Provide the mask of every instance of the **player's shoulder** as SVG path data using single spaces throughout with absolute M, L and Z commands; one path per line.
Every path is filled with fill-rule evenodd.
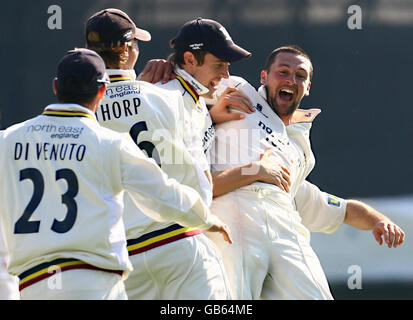
M 218 86 L 216 94 L 219 96 L 228 88 L 235 88 L 241 90 L 246 91 L 250 94 L 256 91 L 254 87 L 245 79 L 241 77 L 237 76 L 232 76 L 232 75 L 227 78 L 223 78 L 220 82 Z
M 158 84 L 159 83 L 154 84 L 144 81 L 139 81 L 137 80 L 141 89 L 142 92 L 150 94 L 165 96 L 170 96 L 171 94 L 169 90 L 166 90 L 166 87 L 163 86 Z
M 152 122 L 157 123 L 160 119 L 164 126 L 171 121 L 176 118 L 179 103 L 178 99 L 181 99 L 180 95 L 174 92 L 167 90 L 148 82 L 139 80 L 131 80 L 129 81 L 124 81 L 122 85 L 125 86 L 133 87 L 133 92 L 128 93 L 128 97 L 137 97 L 139 100 L 139 105 L 142 107 L 140 113 L 146 116 L 150 116 Z
M 180 98 L 180 94 L 177 92 L 169 90 L 163 86 L 159 86 L 155 84 L 147 83 L 149 82 L 140 81 L 141 89 L 141 93 L 150 98 L 150 99 L 154 99 L 157 100 L 163 104 L 159 107 L 166 107 L 170 108 L 172 106 L 173 108 L 173 106 L 176 101 L 176 100 Z
M 168 91 L 180 89 L 181 89 L 182 92 L 182 88 L 183 88 L 180 82 L 177 78 L 173 79 L 172 79 L 164 83 L 160 82 L 155 83 L 155 87 L 156 86 L 165 90 L 169 90 Z
M 83 122 L 82 123 L 82 136 L 78 138 L 85 142 L 90 143 L 102 146 L 108 145 L 108 146 L 120 143 L 123 139 L 123 137 L 126 133 L 117 132 L 109 128 L 103 126 L 97 121 L 89 119 L 83 119 L 79 121 Z
M 249 81 L 241 77 L 232 75 L 227 78 L 223 78 L 220 83 L 220 85 L 227 87 L 235 87 L 249 83 L 247 82 Z
M 0 137 L 3 139 L 7 138 L 12 135 L 21 133 L 22 128 L 24 131 L 24 128 L 34 122 L 35 121 L 33 120 L 37 118 L 31 118 L 22 122 L 14 124 L 10 126 L 5 129 L 0 131 Z
M 184 102 L 181 92 L 176 85 L 171 85 L 171 82 L 175 82 L 175 80 L 171 80 L 165 84 L 158 83 L 154 84 L 147 83 L 146 86 L 155 92 L 157 92 L 158 96 L 160 99 L 160 103 L 154 105 L 156 112 L 161 113 L 168 118 L 173 119 L 177 117 L 180 113 Z
M 103 153 L 108 155 L 108 158 L 116 157 L 119 153 L 118 152 L 125 148 L 125 146 L 130 148 L 131 146 L 135 145 L 129 133 L 127 132 L 118 132 L 108 128 L 103 127 L 99 125 L 99 128 L 95 128 L 94 130 L 97 139 L 97 143 L 100 145 L 100 149 Z
M 159 82 L 155 84 L 158 87 L 169 92 L 174 95 L 176 95 L 182 98 L 182 96 L 186 93 L 187 89 L 177 78 L 173 79 L 172 79 L 165 83 L 163 83 Z
M 101 126 L 98 122 L 93 122 L 88 126 L 90 130 L 90 134 L 95 135 L 99 140 L 104 141 L 111 141 L 122 140 L 123 138 L 124 133 L 122 133 L 118 132 L 106 127 Z

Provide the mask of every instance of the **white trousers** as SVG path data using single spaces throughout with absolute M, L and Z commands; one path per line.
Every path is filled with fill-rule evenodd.
M 57 273 L 47 278 L 33 284 L 25 288 L 20 292 L 22 300 L 127 300 L 127 296 L 122 278 L 119 274 L 99 270 L 75 269 Z
M 129 300 L 227 300 L 232 298 L 230 284 L 222 262 L 218 255 L 214 243 L 203 234 L 188 237 L 130 256 L 131 261 L 134 269 L 125 281 L 125 285 Z
M 18 278 L 10 275 L 6 272 L 2 272 L 1 274 L 0 272 L 0 300 L 19 300 L 20 296 L 18 288 Z
M 234 243 L 229 245 L 212 233 L 206 233 L 217 245 L 223 257 L 225 266 L 232 286 L 235 299 L 298 299 L 302 300 L 313 299 L 333 299 L 325 275 L 318 258 L 310 245 L 310 235 L 308 230 L 301 224 L 301 220 L 297 212 L 283 208 L 273 201 L 268 190 L 261 188 L 255 188 L 254 190 L 240 189 L 215 199 L 210 210 L 231 228 Z

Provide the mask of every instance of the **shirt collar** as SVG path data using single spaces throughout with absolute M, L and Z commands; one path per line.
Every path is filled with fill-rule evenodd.
M 95 114 L 89 109 L 80 105 L 76 104 L 67 103 L 57 103 L 55 104 L 51 104 L 47 106 L 44 110 L 44 113 L 50 113 L 55 111 L 56 113 L 57 114 L 62 113 L 66 113 L 64 112 L 71 114 L 76 115 L 76 113 L 81 114 L 93 120 L 96 120 Z
M 134 69 L 126 69 L 128 70 L 120 69 L 106 69 L 106 71 L 108 74 L 111 82 L 121 81 L 136 80 L 136 73 Z
M 258 90 L 258 92 L 266 101 L 267 99 L 267 93 L 266 89 L 264 85 L 261 85 Z
M 184 70 L 180 68 L 177 66 L 175 66 L 174 71 L 176 74 L 180 76 L 186 81 L 194 88 L 198 95 L 203 95 L 209 92 L 209 89 L 196 80 L 196 79 Z

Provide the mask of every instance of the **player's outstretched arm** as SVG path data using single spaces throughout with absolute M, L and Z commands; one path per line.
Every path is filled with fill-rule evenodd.
M 228 227 L 221 222 L 219 218 L 213 215 L 210 211 L 208 207 L 203 201 L 199 193 L 190 187 L 179 183 L 173 179 L 169 179 L 167 175 L 160 169 L 154 160 L 149 158 L 135 145 L 130 137 L 125 134 L 120 150 L 120 161 L 121 177 L 120 182 L 125 190 L 127 190 L 137 207 L 141 208 L 143 213 L 155 220 L 160 222 L 173 221 L 185 227 L 192 227 L 221 233 L 226 241 L 232 243 Z
M 355 200 L 348 200 L 347 204 L 346 213 L 344 220 L 344 223 L 361 230 L 372 230 L 372 233 L 379 245 L 383 245 L 383 240 L 389 248 L 394 247 L 394 248 L 402 244 L 406 235 L 403 230 L 386 216 L 363 202 Z
M 213 196 L 217 197 L 242 187 L 258 181 L 275 185 L 285 192 L 290 192 L 290 172 L 283 166 L 282 166 L 277 158 L 273 157 L 271 149 L 267 149 L 260 157 L 260 160 L 251 163 L 243 166 L 222 171 L 212 173 L 213 179 Z

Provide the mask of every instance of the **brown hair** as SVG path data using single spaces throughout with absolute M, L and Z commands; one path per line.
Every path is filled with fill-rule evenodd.
M 184 58 L 184 52 L 179 52 L 177 51 L 169 55 L 168 60 L 174 65 L 178 65 L 181 69 L 185 63 Z M 201 65 L 204 63 L 204 59 L 205 55 L 209 52 L 202 50 L 201 51 L 197 51 L 195 52 L 190 51 L 194 56 L 198 64 Z
M 282 52 L 290 53 L 305 57 L 306 58 L 310 61 L 311 66 L 310 75 L 310 80 L 312 79 L 313 73 L 313 69 L 311 60 L 308 54 L 300 47 L 296 45 L 287 45 L 275 49 L 268 55 L 264 69 L 268 72 L 269 71 L 271 66 L 274 62 L 276 58 L 277 55 Z
M 122 64 L 126 63 L 128 59 L 128 53 L 123 51 L 123 48 L 121 42 L 115 44 L 105 45 L 98 45 L 88 44 L 88 49 L 92 50 L 99 54 L 105 62 L 106 68 L 113 69 L 120 69 Z

